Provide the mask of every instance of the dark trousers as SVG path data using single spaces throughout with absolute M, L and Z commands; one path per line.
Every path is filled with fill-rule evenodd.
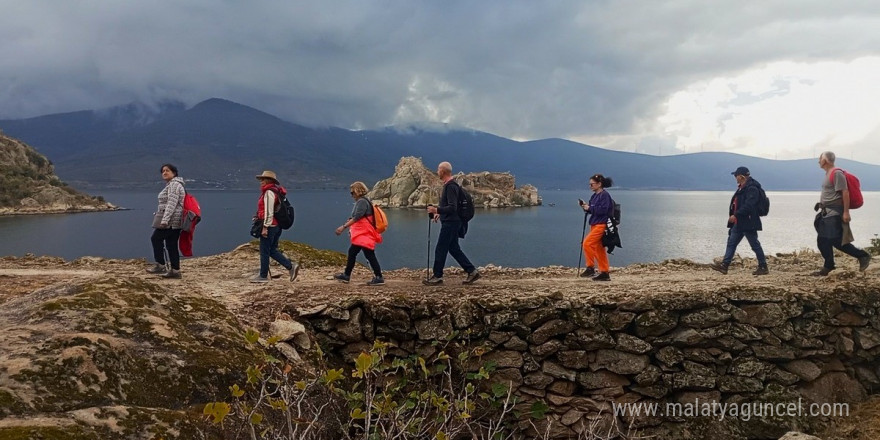
M 170 262 L 171 268 L 176 270 L 180 270 L 180 257 L 178 245 L 181 229 L 154 229 L 151 239 L 154 256 L 154 260 L 161 265 L 166 265 L 165 250 L 167 250 Z
M 475 270 L 475 266 L 471 263 L 460 247 L 459 242 L 459 233 L 462 226 L 462 222 L 453 221 L 441 222 L 441 228 L 435 251 L 435 259 L 433 267 L 433 275 L 438 278 L 442 278 L 446 260 L 447 254 L 451 255 L 465 271 L 469 274 Z
M 358 253 L 363 252 L 371 267 L 375 276 L 378 277 L 382 277 L 381 269 L 377 258 L 375 254 L 375 250 L 352 244 L 348 251 L 348 257 L 344 275 L 349 275 L 352 273 Z
M 846 254 L 856 258 L 862 258 L 869 255 L 866 251 L 856 248 L 851 242 L 845 245 L 841 245 L 843 233 L 843 228 L 842 217 L 839 215 L 834 215 L 823 216 L 817 215 L 814 225 L 818 233 L 817 240 L 817 246 L 824 260 L 823 268 L 830 269 L 835 269 L 833 248 L 838 249 Z
M 740 231 L 735 224 L 734 226 L 729 229 L 729 234 L 726 251 L 722 263 L 726 266 L 730 264 L 732 260 L 737 247 L 744 237 L 746 238 L 755 254 L 758 262 L 758 267 L 767 267 L 766 259 L 761 245 L 758 239 L 758 235 L 757 231 Z
M 292 267 L 292 262 L 278 249 L 278 245 L 282 231 L 280 227 L 275 226 L 268 228 L 266 237 L 260 237 L 260 277 L 264 278 L 268 277 L 269 269 L 270 257 L 275 260 L 289 271 Z
M 824 267 L 827 269 L 835 269 L 834 255 L 833 250 L 835 248 L 855 258 L 862 258 L 869 255 L 866 251 L 857 248 L 851 242 L 845 245 L 841 245 L 841 237 L 832 238 L 822 237 L 821 236 L 817 238 L 817 245 L 824 260 Z

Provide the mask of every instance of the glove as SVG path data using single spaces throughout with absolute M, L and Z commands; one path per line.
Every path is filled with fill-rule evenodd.
M 819 203 L 817 202 L 814 206 L 814 211 L 819 211 L 822 207 L 821 203 Z

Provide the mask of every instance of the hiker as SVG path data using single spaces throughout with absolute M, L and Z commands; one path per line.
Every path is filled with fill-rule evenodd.
M 349 228 L 351 245 L 348 251 L 348 258 L 344 272 L 334 275 L 334 279 L 344 283 L 348 283 L 355 264 L 358 253 L 363 252 L 369 263 L 374 275 L 367 285 L 384 285 L 384 280 L 379 263 L 375 254 L 375 248 L 377 244 L 382 242 L 382 237 L 376 229 L 375 220 L 375 215 L 372 203 L 366 196 L 368 189 L 363 182 L 358 181 L 350 184 L 350 195 L 355 201 L 350 217 L 344 224 L 335 229 L 335 233 L 338 237 L 347 228 Z
M 154 231 L 151 237 L 154 259 L 156 264 L 145 271 L 149 273 L 159 275 L 164 278 L 181 278 L 180 267 L 180 257 L 178 245 L 181 232 L 182 215 L 185 192 L 183 179 L 178 176 L 178 168 L 168 162 L 160 167 L 162 179 L 167 183 L 158 195 L 158 207 L 154 217 L 152 226 Z M 166 263 L 170 264 L 170 269 L 166 268 Z M 165 256 L 166 250 L 168 257 L 167 262 Z
M 580 276 L 585 277 L 592 277 L 592 281 L 610 281 L 608 254 L 602 242 L 609 217 L 613 215 L 614 205 L 611 197 L 605 189 L 613 185 L 613 180 L 600 174 L 595 174 L 589 180 L 590 189 L 593 193 L 588 202 L 578 201 L 584 211 L 590 213 L 590 231 L 584 240 L 582 244 L 587 266 Z M 595 269 L 598 264 L 598 275 Z
M 850 196 L 847 181 L 843 170 L 835 167 L 834 163 L 836 158 L 834 152 L 826 151 L 819 156 L 818 164 L 826 172 L 822 182 L 819 202 L 814 206 L 814 210 L 818 211 L 814 223 L 817 233 L 817 246 L 824 260 L 823 268 L 811 274 L 815 276 L 827 276 L 835 267 L 833 247 L 849 255 L 858 259 L 860 271 L 865 271 L 870 264 L 871 256 L 866 251 L 856 248 L 852 243 L 854 239 L 850 226 Z
M 258 201 L 256 214 L 253 220 L 262 220 L 262 227 L 260 235 L 260 272 L 249 281 L 253 283 L 263 283 L 268 282 L 269 268 L 269 258 L 271 257 L 288 270 L 290 281 L 295 281 L 298 275 L 299 263 L 290 260 L 278 249 L 278 245 L 282 231 L 274 214 L 278 211 L 280 205 L 278 195 L 287 195 L 286 191 L 280 184 L 274 172 L 268 170 L 255 177 L 261 184 L 261 195 Z
M 762 222 L 760 218 L 758 206 L 763 197 L 761 184 L 751 177 L 748 167 L 741 166 L 731 173 L 738 185 L 729 205 L 729 215 L 727 223 L 728 235 L 726 250 L 721 263 L 714 263 L 709 267 L 723 274 L 727 274 L 729 266 L 732 260 L 737 247 L 745 236 L 756 256 L 759 266 L 751 274 L 756 276 L 765 275 L 769 273 L 764 252 L 758 238 L 758 231 L 762 231 Z
M 432 218 L 432 222 L 441 222 L 441 228 L 435 250 L 435 258 L 433 266 L 433 277 L 422 282 L 427 285 L 438 285 L 443 283 L 443 275 L 447 254 L 451 254 L 468 275 L 462 284 L 471 284 L 480 278 L 481 274 L 469 260 L 460 247 L 459 240 L 463 225 L 458 213 L 459 201 L 462 197 L 460 186 L 454 180 L 452 176 L 452 165 L 448 162 L 442 162 L 438 165 L 437 174 L 443 182 L 442 192 L 438 206 L 429 205 L 426 210 Z

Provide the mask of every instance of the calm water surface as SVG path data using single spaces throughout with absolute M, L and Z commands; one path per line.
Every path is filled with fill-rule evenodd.
M 678 258 L 707 262 L 723 253 L 725 248 L 727 207 L 733 192 L 617 191 L 610 193 L 623 206 L 621 232 L 624 249 L 617 249 L 610 259 L 613 266 Z M 72 259 L 84 256 L 116 258 L 151 258 L 150 226 L 158 192 L 99 191 L 108 201 L 131 210 L 117 212 L 38 216 L 0 217 L 0 255 L 52 255 Z M 546 206 L 514 209 L 478 210 L 462 247 L 474 263 L 516 267 L 559 265 L 575 266 L 578 261 L 584 216 L 577 205 L 578 197 L 588 199 L 588 191 L 545 191 L 541 194 Z M 258 194 L 254 191 L 194 191 L 202 206 L 204 220 L 198 227 L 194 244 L 195 256 L 226 252 L 251 239 L 248 233 Z M 296 191 L 289 196 L 296 208 L 296 222 L 293 229 L 283 232 L 282 239 L 304 242 L 316 247 L 346 252 L 348 246 L 347 232 L 338 238 L 332 231 L 347 219 L 353 203 L 346 191 Z M 764 231 L 758 236 L 768 254 L 815 247 L 812 207 L 818 197 L 818 192 L 770 192 L 771 213 L 763 219 Z M 428 242 L 435 244 L 440 225 L 429 225 L 423 210 L 387 209 L 390 226 L 376 252 L 384 269 L 425 267 Z M 880 233 L 880 192 L 865 192 L 865 206 L 853 212 L 853 229 L 858 247 L 868 246 L 874 234 Z M 741 255 L 754 257 L 745 239 L 738 250 Z

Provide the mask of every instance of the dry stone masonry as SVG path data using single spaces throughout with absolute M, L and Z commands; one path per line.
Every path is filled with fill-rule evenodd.
M 596 303 L 582 297 L 568 299 L 559 293 L 514 300 L 475 298 L 444 304 L 425 300 L 397 301 L 393 304 L 360 299 L 300 311 L 299 320 L 305 324 L 325 351 L 351 359 L 377 339 L 394 343 L 400 355 L 432 356 L 438 349 L 432 342 L 453 337 L 488 348 L 481 361 L 494 363 L 493 380 L 509 383 L 518 397 L 526 402 L 543 401 L 551 408 L 539 429 L 549 424 L 552 438 L 583 438 L 584 432 L 640 433 L 669 438 L 703 438 L 700 432 L 719 438 L 779 438 L 790 430 L 821 422 L 807 417 L 752 419 L 747 424 L 735 419 L 615 416 L 611 402 L 675 403 L 700 402 L 740 403 L 745 402 L 859 402 L 878 389 L 880 372 L 880 292 L 874 287 L 860 286 L 858 293 L 842 288 L 826 296 L 730 288 L 721 294 L 684 295 L 671 299 L 639 299 L 614 303 Z

